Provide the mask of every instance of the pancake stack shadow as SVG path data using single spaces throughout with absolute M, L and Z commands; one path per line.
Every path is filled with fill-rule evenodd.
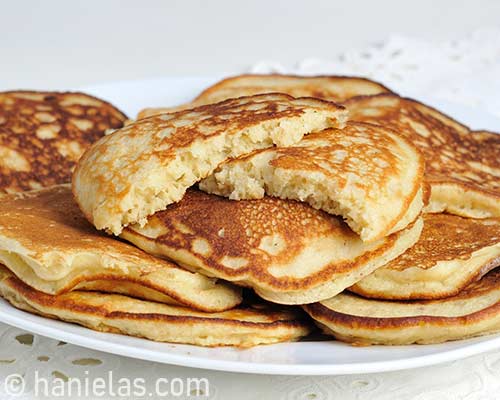
M 357 345 L 435 343 L 500 332 L 500 234 L 500 136 L 491 132 L 473 130 L 421 102 L 399 96 L 384 86 L 368 79 L 335 76 L 305 77 L 278 75 L 245 75 L 224 79 L 201 93 L 193 102 L 169 108 L 144 109 L 133 122 L 109 103 L 82 93 L 32 92 L 0 92 L 0 264 L 0 296 L 24 311 L 79 324 L 94 330 L 131 335 L 157 341 L 208 346 L 251 346 L 303 339 L 318 332 Z

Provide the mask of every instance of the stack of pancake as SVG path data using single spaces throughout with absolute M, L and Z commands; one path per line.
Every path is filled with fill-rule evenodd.
M 205 90 L 190 103 L 168 108 L 146 109 L 124 126 L 126 117 L 112 105 L 82 93 L 5 92 L 0 97 L 0 213 L 0 295 L 17 307 L 34 313 L 83 325 L 93 329 L 137 336 L 159 341 L 209 346 L 230 345 L 242 347 L 301 339 L 314 329 L 313 321 L 327 334 L 355 344 L 400 344 L 441 342 L 500 331 L 500 260 L 500 136 L 490 132 L 474 132 L 431 107 L 397 95 L 382 85 L 363 78 L 268 75 L 246 75 L 226 79 Z

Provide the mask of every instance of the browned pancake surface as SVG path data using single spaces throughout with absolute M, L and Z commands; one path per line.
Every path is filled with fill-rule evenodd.
M 432 108 L 413 100 L 399 97 L 392 94 L 382 94 L 373 96 L 361 96 L 348 100 L 345 104 L 349 111 L 351 120 L 382 124 L 395 130 L 412 140 L 422 151 L 426 160 L 426 178 L 431 183 L 454 183 L 466 188 L 472 188 L 496 197 L 500 200 L 500 135 L 489 132 L 470 132 L 469 128 Z
M 147 254 L 136 248 L 97 231 L 85 218 L 79 209 L 74 200 L 69 186 L 63 185 L 49 189 L 21 194 L 14 194 L 3 197 L 0 203 L 0 227 L 2 235 L 14 239 L 24 246 L 29 248 L 33 257 L 42 256 L 48 251 L 57 250 L 73 252 L 77 251 L 106 252 L 123 250 L 122 257 L 151 258 Z
M 235 201 L 191 189 L 186 194 L 181 202 L 169 206 L 167 210 L 158 212 L 149 219 L 145 234 L 150 230 L 158 235 L 156 242 L 178 250 L 193 249 L 205 264 L 224 276 L 244 279 L 246 275 L 253 275 L 278 287 L 284 286 L 290 289 L 301 288 L 305 282 L 291 278 L 287 279 L 274 278 L 264 270 L 268 264 L 285 265 L 296 257 L 303 248 L 307 231 L 311 230 L 319 237 L 338 231 L 340 236 L 357 237 L 341 220 L 299 202 L 283 200 L 267 196 L 256 201 L 249 200 Z M 271 238 L 278 234 L 283 242 L 274 245 L 270 243 L 268 248 L 259 249 L 263 238 Z M 229 257 L 242 262 L 238 267 L 224 266 L 222 259 Z M 196 244 L 202 238 L 209 241 L 209 251 L 203 252 L 202 248 L 197 249 Z M 331 267 L 340 272 L 349 268 L 351 264 L 338 264 Z M 313 284 L 314 280 L 309 276 L 306 284 Z M 321 279 L 320 273 L 315 279 Z
M 424 227 L 421 235 L 416 244 L 404 253 L 355 284 L 349 290 L 369 298 L 402 300 L 415 299 L 437 299 L 452 296 L 458 293 L 472 281 L 479 279 L 490 270 L 500 265 L 500 218 L 478 219 L 465 218 L 451 214 L 441 213 L 439 214 L 424 214 Z
M 122 126 L 126 118 L 124 114 L 108 103 L 83 93 L 13 91 L 0 93 L 0 192 L 15 192 L 36 189 L 70 181 L 71 174 L 76 162 L 89 145 L 101 137 L 107 129 L 118 128 Z
M 195 190 L 188 190 L 182 201 L 169 206 L 167 210 L 155 213 L 149 220 L 145 230 L 141 231 L 144 236 L 150 232 L 157 236 L 154 242 L 180 251 L 192 249 L 198 258 L 218 276 L 233 280 L 252 278 L 281 289 L 292 290 L 303 289 L 328 279 L 332 274 L 346 272 L 370 257 L 370 251 L 353 260 L 327 265 L 316 273 L 300 278 L 292 276 L 275 276 L 267 270 L 270 265 L 279 266 L 286 266 L 307 246 L 309 233 L 313 232 L 318 241 L 331 235 L 357 240 L 357 235 L 340 219 L 314 209 L 306 204 L 291 200 L 284 200 L 267 196 L 262 199 L 234 201 Z M 280 242 L 273 243 L 272 237 L 280 237 Z M 225 259 L 232 259 L 233 265 L 228 261 L 225 267 Z M 380 252 L 381 248 L 376 248 L 375 252 Z M 265 238 L 269 238 L 268 245 Z
M 483 248 L 497 244 L 500 240 L 500 219 L 470 219 L 448 214 L 426 214 L 424 218 L 424 228 L 418 242 L 403 254 L 383 267 L 400 270 L 414 267 L 425 269 L 432 268 L 437 262 L 442 261 L 471 258 L 472 253 Z
M 370 95 L 382 93 L 392 93 L 390 89 L 379 83 L 366 78 L 345 76 L 306 76 L 275 74 L 244 74 L 224 79 L 205 89 L 191 102 L 171 107 L 147 108 L 139 112 L 137 119 L 144 118 L 155 114 L 168 113 L 193 108 L 200 105 L 215 103 L 231 98 L 274 92 L 284 93 L 296 97 L 313 97 L 337 102 L 341 102 L 354 96 L 363 95 Z
M 151 216 L 144 227 L 136 226 L 126 227 L 121 236 L 151 254 L 171 259 L 188 269 L 254 288 L 261 297 L 280 304 L 305 304 L 328 298 L 340 292 L 416 243 L 422 225 L 420 219 L 406 229 L 371 243 L 364 243 L 342 220 L 297 201 L 268 197 L 262 199 L 236 201 L 190 189 L 181 202 L 171 205 L 166 209 Z
M 180 303 L 204 310 L 216 310 L 227 309 L 239 304 L 241 300 L 240 291 L 222 283 L 184 270 L 175 264 L 149 255 L 136 247 L 97 231 L 85 218 L 74 201 L 69 185 L 61 185 L 36 191 L 5 195 L 0 202 L 0 260 L 22 280 L 32 286 L 49 294 L 57 294 L 78 288 L 128 294 L 157 301 Z
M 281 92 L 297 97 L 314 97 L 339 102 L 358 95 L 371 95 L 381 93 L 391 93 L 390 89 L 379 83 L 366 78 L 345 76 L 306 76 L 275 74 L 245 74 L 224 79 L 206 89 L 195 98 L 194 102 L 220 101 L 228 98 L 272 92 Z

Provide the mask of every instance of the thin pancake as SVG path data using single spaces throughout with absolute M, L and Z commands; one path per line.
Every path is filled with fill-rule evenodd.
M 500 135 L 489 132 L 472 132 L 465 126 L 434 109 L 414 100 L 399 97 L 392 94 L 382 94 L 374 96 L 359 97 L 348 100 L 345 104 L 349 110 L 350 120 L 377 123 L 395 130 L 412 141 L 423 152 L 426 163 L 425 176 L 431 187 L 431 196 L 428 212 L 448 212 L 466 217 L 481 218 L 500 217 Z
M 421 344 L 438 343 L 494 333 L 500 331 L 500 269 L 495 269 L 476 282 L 472 283 L 456 296 L 438 300 L 400 302 L 366 299 L 353 294 L 344 293 L 322 302 L 304 306 L 305 310 L 314 318 L 323 330 L 341 340 L 357 344 L 373 344 L 396 345 L 417 343 Z
M 304 304 L 331 297 L 404 252 L 417 241 L 422 225 L 420 219 L 407 229 L 371 243 L 365 243 L 340 219 L 299 202 L 269 197 L 251 201 L 235 201 L 189 189 L 182 201 L 150 217 L 145 227 L 131 226 L 123 231 L 122 236 L 151 254 L 169 258 L 191 270 L 199 270 L 206 274 L 252 287 L 262 297 L 273 302 L 285 304 Z
M 359 77 L 337 76 L 306 76 L 271 74 L 260 75 L 245 74 L 223 79 L 206 89 L 191 102 L 173 107 L 147 108 L 138 113 L 137 119 L 148 117 L 152 115 L 179 111 L 201 105 L 214 103 L 231 98 L 274 92 L 284 93 L 296 97 L 313 97 L 338 102 L 342 102 L 351 97 L 362 95 L 370 95 L 382 93 L 391 93 L 390 89 L 379 83 L 368 79 Z
M 213 174 L 200 183 L 200 188 L 207 192 L 228 197 L 235 200 L 262 198 L 265 194 L 281 198 L 307 202 L 313 207 L 344 218 L 351 229 L 358 233 L 363 241 L 374 241 L 404 228 L 418 217 L 423 206 L 422 183 L 424 168 L 423 158 L 417 148 L 393 131 L 376 125 L 363 123 L 349 123 L 342 129 L 330 129 L 310 134 L 297 144 L 284 148 L 277 147 L 258 151 L 220 164 Z
M 73 176 L 73 189 L 77 202 L 88 219 L 99 229 L 105 229 L 118 235 L 126 225 L 137 223 L 144 224 L 148 216 L 181 199 L 188 188 L 210 174 L 222 161 L 262 148 L 270 147 L 274 144 L 286 146 L 296 143 L 306 134 L 331 127 L 344 126 L 346 116 L 344 108 L 334 103 L 311 98 L 296 99 L 283 94 L 266 94 L 235 99 L 182 112 L 155 116 L 137 121 L 103 138 L 93 145 L 80 160 Z
M 70 188 L 67 184 L 37 191 L 6 195 L 0 201 L 0 263 L 4 264 L 24 282 L 38 290 L 51 294 L 57 294 L 79 288 L 117 292 L 153 300 L 186 305 L 206 311 L 218 311 L 232 308 L 241 302 L 240 291 L 227 285 L 201 275 L 186 271 L 169 262 L 152 257 L 135 247 L 99 233 L 86 220 L 73 200 Z
M 0 92 L 0 192 L 9 193 L 36 189 L 70 181 L 72 171 L 78 159 L 89 146 L 103 136 L 106 130 L 122 127 L 126 116 L 111 104 L 83 93 L 75 93 L 13 91 L 9 92 Z
M 355 284 L 350 290 L 367 297 L 385 299 L 425 299 L 440 298 L 455 295 L 472 281 L 479 279 L 490 270 L 500 265 L 500 219 L 470 219 L 448 214 L 425 214 L 424 219 L 424 228 L 419 240 L 415 245 L 400 256 Z
M 5 268 L 0 267 L 0 295 L 16 307 L 35 314 L 79 324 L 94 330 L 147 338 L 154 341 L 191 344 L 206 346 L 230 346 L 249 347 L 257 345 L 296 340 L 310 332 L 309 324 L 297 310 L 281 309 L 267 305 L 261 305 L 257 308 L 239 308 L 217 313 L 203 313 L 187 308 L 134 299 L 125 296 L 77 291 L 55 296 L 40 292 L 24 284 Z

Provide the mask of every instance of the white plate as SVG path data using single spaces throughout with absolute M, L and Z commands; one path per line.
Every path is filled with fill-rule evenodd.
M 415 346 L 388 346 L 354 347 L 335 341 L 287 343 L 257 347 L 245 350 L 230 348 L 208 348 L 160 343 L 119 335 L 97 332 L 75 325 L 39 317 L 16 309 L 0 299 L 0 321 L 34 333 L 97 350 L 135 358 L 177 365 L 234 372 L 298 375 L 335 375 L 391 371 L 426 366 L 463 358 L 500 347 L 500 335 L 435 345 Z M 203 88 L 218 79 L 211 78 L 165 78 L 142 81 L 121 82 L 82 88 L 82 90 L 108 100 L 119 107 L 131 117 L 135 116 L 139 109 L 150 106 L 174 105 L 191 99 Z M 427 98 L 426 101 L 476 129 L 487 129 L 500 131 L 500 121 L 492 116 L 470 109 Z

